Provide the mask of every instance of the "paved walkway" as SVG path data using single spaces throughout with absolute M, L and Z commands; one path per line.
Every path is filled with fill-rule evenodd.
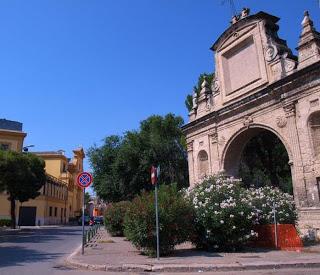
M 140 254 L 138 250 L 134 248 L 130 242 L 120 237 L 112 237 L 102 228 L 97 235 L 85 249 L 85 254 L 81 255 L 79 249 L 69 257 L 67 261 L 70 265 L 81 268 L 100 270 L 115 271 L 176 271 L 204 271 L 219 270 L 223 271 L 232 270 L 243 270 L 297 267 L 320 267 L 320 246 L 308 247 L 304 252 L 294 252 L 263 250 L 255 250 L 238 253 L 211 253 L 194 249 L 189 245 L 185 244 L 178 247 L 173 255 L 169 257 L 162 257 L 159 261 L 155 259 Z

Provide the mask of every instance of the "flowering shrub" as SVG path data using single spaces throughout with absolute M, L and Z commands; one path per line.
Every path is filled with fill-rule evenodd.
M 169 186 L 161 186 L 158 194 L 159 216 L 160 250 L 160 255 L 165 255 L 171 253 L 173 250 L 175 245 L 182 243 L 188 240 L 193 231 L 194 212 L 191 204 L 184 197 L 182 193 L 177 191 L 176 185 L 171 185 Z M 155 255 L 156 249 L 156 238 L 155 215 L 154 192 L 145 192 L 138 196 L 137 196 L 129 207 L 125 217 L 124 228 L 125 236 L 140 250 L 149 255 Z
M 246 196 L 246 190 L 241 187 L 240 181 L 232 178 L 228 178 L 221 175 L 207 177 L 202 183 L 198 184 L 191 190 L 189 195 L 195 208 L 196 216 L 196 234 L 192 241 L 199 247 L 207 249 L 222 250 L 234 250 L 242 247 L 255 233 L 252 229 L 252 225 L 256 215 Z
M 196 233 L 193 237 L 192 241 L 199 247 L 217 250 L 234 250 L 240 248 L 247 243 L 249 239 L 254 238 L 257 234 L 253 231 L 253 226 L 259 224 L 273 224 L 273 204 L 275 204 L 277 223 L 286 224 L 294 224 L 297 220 L 297 213 L 292 195 L 282 192 L 278 189 L 269 187 L 268 186 L 257 189 L 252 188 L 246 189 L 241 186 L 241 181 L 226 177 L 222 175 L 217 175 L 206 178 L 189 192 L 189 196 L 194 206 L 196 214 Z
M 104 220 L 105 226 L 109 233 L 113 236 L 122 236 L 124 235 L 123 231 L 123 227 L 124 217 L 130 203 L 129 201 L 120 201 L 122 202 L 115 203 L 108 207 L 105 212 L 105 216 Z
M 255 224 L 270 224 L 274 223 L 273 216 L 273 203 L 275 206 L 277 223 L 284 224 L 295 224 L 297 220 L 298 216 L 294 201 L 292 196 L 286 193 L 284 193 L 277 188 L 272 188 L 268 186 L 256 189 L 251 187 L 247 192 L 247 197 L 248 201 L 252 206 L 256 213 Z

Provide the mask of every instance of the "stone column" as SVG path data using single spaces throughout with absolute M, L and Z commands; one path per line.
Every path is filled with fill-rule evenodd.
M 195 182 L 194 165 L 193 148 L 194 142 L 193 140 L 188 142 L 187 143 L 188 162 L 189 178 L 190 187 L 194 186 Z
M 292 159 L 288 160 L 291 167 L 292 178 L 293 182 L 293 189 L 295 201 L 298 207 L 303 207 L 308 206 L 306 183 L 304 175 L 304 171 L 301 153 L 300 144 L 296 123 L 296 112 L 295 103 L 291 102 L 289 103 L 285 103 L 283 107 L 287 120 L 287 130 L 288 140 L 290 143 L 290 147 L 292 155 Z

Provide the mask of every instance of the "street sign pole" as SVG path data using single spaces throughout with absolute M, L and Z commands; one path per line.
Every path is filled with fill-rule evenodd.
M 155 187 L 155 203 L 156 221 L 156 239 L 157 249 L 156 247 L 157 253 L 157 260 L 161 259 L 160 258 L 159 239 L 159 226 L 158 207 L 158 181 L 160 174 L 160 166 L 157 167 L 153 166 L 151 168 L 151 182 Z
M 155 200 L 156 216 L 156 229 L 157 245 L 157 259 L 158 261 L 160 257 L 159 244 L 159 226 L 158 209 L 158 183 L 156 183 L 155 186 Z
M 93 178 L 91 174 L 87 172 L 83 172 L 79 174 L 77 178 L 77 185 L 83 190 L 83 194 L 82 215 L 82 256 L 84 253 L 85 237 L 85 232 L 84 228 L 85 222 L 85 188 L 90 186 L 93 180 Z
M 85 217 L 84 219 L 85 205 L 85 188 L 83 188 L 83 198 L 82 213 L 82 256 L 84 253 L 84 248 L 85 242 L 84 244 L 85 240 L 84 242 L 85 234 L 84 225 L 85 219 L 84 221 Z

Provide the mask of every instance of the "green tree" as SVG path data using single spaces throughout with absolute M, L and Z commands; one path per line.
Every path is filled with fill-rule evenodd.
M 45 164 L 43 160 L 32 154 L 26 154 L 9 151 L 4 151 L 0 150 L 0 186 L 8 195 L 8 199 L 11 205 L 11 218 L 12 228 L 16 228 L 15 206 L 16 200 L 23 202 L 36 198 L 40 194 L 39 191 L 46 181 L 46 176 L 44 168 Z
M 89 193 L 87 192 L 85 192 L 85 196 L 84 201 L 85 201 L 85 205 L 89 205 L 87 204 L 91 201 L 91 197 Z
M 143 189 L 148 190 L 152 189 L 150 182 L 150 169 L 151 165 L 160 165 L 161 169 L 161 183 L 166 184 L 177 183 L 179 188 L 184 187 L 188 185 L 188 174 L 187 157 L 185 149 L 185 140 L 181 130 L 183 123 L 183 118 L 169 114 L 164 117 L 160 116 L 152 116 L 141 122 L 139 131 L 127 131 L 123 137 L 115 136 L 106 137 L 104 144 L 100 147 L 95 146 L 89 149 L 88 154 L 95 178 L 93 186 L 98 196 L 109 202 L 116 202 L 124 200 L 130 200 Z

